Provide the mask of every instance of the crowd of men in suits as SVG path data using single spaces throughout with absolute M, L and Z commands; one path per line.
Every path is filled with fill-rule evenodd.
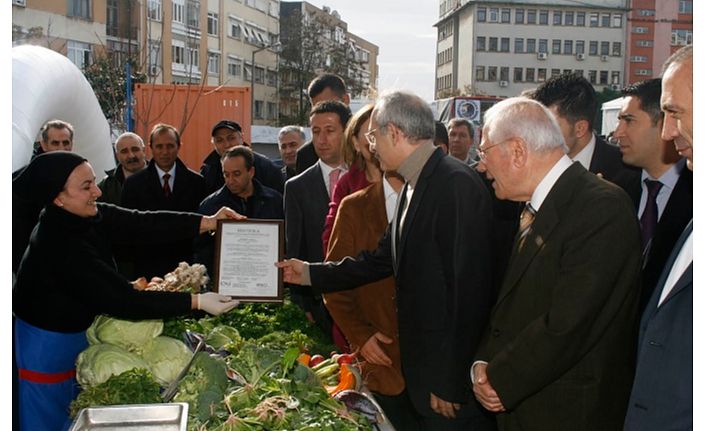
M 345 83 L 337 75 L 321 74 L 309 84 L 311 141 L 300 126 L 284 126 L 278 136 L 281 166 L 249 148 L 239 124 L 226 118 L 211 128 L 212 149 L 198 174 L 179 160 L 180 132 L 170 124 L 156 124 L 147 139 L 153 158 L 147 162 L 142 138 L 132 132 L 121 135 L 113 145 L 118 165 L 100 183 L 104 201 L 135 209 L 212 213 L 224 205 L 252 219 L 285 219 L 286 261 L 280 262 L 294 302 L 343 348 L 357 345 L 363 359 L 382 367 L 397 367 L 374 392 L 400 430 L 614 430 L 690 429 L 692 422 L 692 116 L 693 51 L 690 45 L 674 54 L 665 64 L 662 77 L 627 86 L 614 137 L 620 146 L 610 145 L 593 132 L 597 106 L 596 92 L 586 78 L 568 74 L 551 78 L 534 90 L 498 103 L 486 112 L 480 133 L 465 119 L 436 123 L 428 105 L 417 96 L 399 91 L 382 94 L 364 118 L 352 117 L 358 129 L 346 132 L 351 114 Z M 175 242 L 164 247 L 115 250 L 119 269 L 129 278 L 163 276 L 183 260 L 213 266 L 213 239 L 206 234 L 196 242 Z M 354 135 L 376 159 L 385 180 L 372 180 L 346 160 L 345 151 L 358 151 L 348 142 Z M 21 242 L 40 210 L 13 201 L 13 260 L 24 251 Z M 55 120 L 43 128 L 41 150 L 71 150 L 73 127 Z M 362 286 L 361 292 L 386 292 L 384 301 L 371 295 L 335 296 Z M 359 314 L 357 327 L 344 323 L 346 312 Z

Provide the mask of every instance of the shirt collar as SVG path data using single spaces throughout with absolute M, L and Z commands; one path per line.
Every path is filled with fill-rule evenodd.
M 548 172 L 540 182 L 533 192 L 530 202 L 531 206 L 535 211 L 539 211 L 542 204 L 558 179 L 564 172 L 567 169 L 572 165 L 572 161 L 568 156 L 563 155 Z
M 155 164 L 155 167 L 157 171 L 158 175 L 161 180 L 166 173 L 170 174 L 170 179 L 175 177 L 174 176 L 176 168 L 176 162 L 175 162 L 169 171 L 164 171 Z
M 382 181 L 383 185 L 384 196 L 386 200 L 392 196 L 396 196 L 398 194 L 397 193 L 394 189 L 389 182 L 389 180 L 383 175 Z
M 674 189 L 679 179 L 681 173 L 685 166 L 686 159 L 683 158 L 673 165 L 664 173 L 658 178 L 653 178 L 647 174 L 647 173 L 643 168 L 641 178 L 643 184 L 645 179 L 657 180 L 663 184 L 663 187 L 666 187 L 670 189 Z
M 418 148 L 413 151 L 402 163 L 397 170 L 398 173 L 405 178 L 412 188 L 416 187 L 416 184 L 424 166 L 436 149 L 432 141 L 429 141 L 418 145 Z
M 346 165 L 344 164 L 340 164 L 340 165 L 336 167 L 332 167 L 323 162 L 320 158 L 318 162 L 323 174 L 326 178 L 328 178 L 331 171 L 335 169 L 340 169 L 342 174 L 348 170 Z
M 586 170 L 590 170 L 590 166 L 592 159 L 596 143 L 596 139 L 595 134 L 591 133 L 591 139 L 588 143 L 572 160 L 575 161 L 580 162 Z

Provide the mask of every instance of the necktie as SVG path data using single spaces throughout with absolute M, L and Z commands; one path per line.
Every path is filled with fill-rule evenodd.
M 396 224 L 396 236 L 397 236 L 396 240 L 399 240 L 401 236 L 401 230 L 402 217 L 405 211 L 407 200 L 408 183 L 405 183 L 400 195 L 399 199 L 399 203 Z
M 663 184 L 661 182 L 653 180 L 645 179 L 648 194 L 645 207 L 640 220 L 643 250 L 645 250 L 653 236 L 658 223 L 658 209 L 656 201 L 656 198 Z
M 171 196 L 171 189 L 169 185 L 169 180 L 171 176 L 168 172 L 163 175 L 163 181 L 164 179 L 163 186 L 163 190 L 164 194 L 167 198 Z
M 341 170 L 337 168 L 332 170 L 329 174 L 329 198 L 331 201 L 334 191 L 334 189 L 339 179 L 341 171 Z
M 529 202 L 527 202 L 520 216 L 519 228 L 518 233 L 518 250 L 521 250 L 530 228 L 535 218 L 536 211 Z

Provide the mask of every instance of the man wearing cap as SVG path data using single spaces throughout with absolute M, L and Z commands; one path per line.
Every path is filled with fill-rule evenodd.
M 214 146 L 214 150 L 209 154 L 203 162 L 200 172 L 206 182 L 208 195 L 220 189 L 224 184 L 223 173 L 221 163 L 221 159 L 227 150 L 236 146 L 243 145 L 250 147 L 251 146 L 243 141 L 242 130 L 241 126 L 236 122 L 224 119 L 215 124 L 212 129 L 211 138 L 211 142 Z M 255 172 L 255 178 L 267 187 L 277 190 L 280 194 L 284 192 L 284 178 L 279 168 L 265 156 L 253 151 Z

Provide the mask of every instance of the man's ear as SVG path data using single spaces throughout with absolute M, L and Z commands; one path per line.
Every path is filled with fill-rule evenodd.
M 343 98 L 343 100 L 342 100 L 345 105 L 350 105 L 350 95 L 347 93 L 346 93 Z
M 591 129 L 590 129 L 588 120 L 579 120 L 574 124 L 573 131 L 575 137 L 579 139 L 584 138 L 587 134 L 591 132 Z
M 516 168 L 520 168 L 524 167 L 527 162 L 528 156 L 528 150 L 527 145 L 522 139 L 518 138 L 513 138 L 508 142 L 508 146 L 511 156 L 511 162 Z
M 62 201 L 60 200 L 58 196 L 53 200 L 54 205 L 58 206 L 59 207 L 63 207 L 64 205 Z

